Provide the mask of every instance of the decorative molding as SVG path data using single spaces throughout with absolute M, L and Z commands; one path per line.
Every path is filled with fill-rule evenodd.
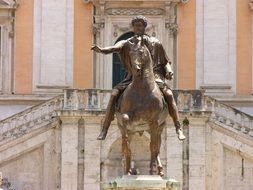
M 151 36 L 156 37 L 156 35 L 157 35 L 155 30 L 156 26 L 153 24 L 151 25 L 146 27 L 146 33 L 149 33 L 150 31 L 151 35 Z
M 176 6 L 178 2 L 166 1 L 165 4 L 166 17 L 165 20 L 165 28 L 169 30 L 170 35 L 174 34 L 176 33 L 178 29 L 178 25 L 176 23 L 176 14 L 174 10 L 175 10 L 175 6 Z
M 106 13 L 109 15 L 162 15 L 166 12 L 162 9 L 156 8 L 108 8 L 110 9 L 106 9 Z
M 129 25 L 124 27 L 117 25 L 119 24 L 114 24 L 113 26 L 115 30 L 118 30 L 122 32 L 127 32 L 131 27 L 131 23 L 129 23 Z
M 0 0 L 0 9 L 16 9 L 18 7 L 18 3 L 17 0 Z
M 176 4 L 181 3 L 185 4 L 189 2 L 189 0 L 165 0 L 163 1 L 158 1 L 160 2 L 165 3 Z M 84 2 L 82 3 L 88 4 L 86 3 L 92 2 L 94 4 L 100 4 L 102 1 L 102 3 L 109 2 L 111 3 L 111 1 L 105 0 L 81 0 Z M 114 0 L 113 3 L 120 3 L 123 1 L 119 0 Z M 124 2 L 134 2 L 132 1 L 128 1 L 130 0 L 126 1 Z M 143 1 L 139 1 L 141 0 L 135 2 L 139 2 L 143 3 Z M 156 3 L 157 1 L 153 1 L 153 3 Z M 150 2 L 152 2 L 151 0 Z
M 65 85 L 47 85 L 39 84 L 35 86 L 39 89 L 63 89 L 68 88 L 71 86 Z
M 169 30 L 171 36 L 172 35 L 177 34 L 178 30 L 178 24 L 174 22 L 165 22 L 165 28 Z
M 93 34 L 95 35 L 99 35 L 100 34 L 100 30 L 104 28 L 105 24 L 103 23 L 94 23 L 93 26 Z
M 114 28 L 113 35 L 115 38 L 118 37 L 118 33 L 121 32 L 122 33 L 123 32 L 124 33 L 130 30 L 131 28 L 131 23 L 128 23 L 130 24 L 125 26 L 121 26 L 118 24 L 113 24 L 113 30 Z
M 118 33 L 125 33 L 131 30 L 132 26 L 130 22 L 129 25 L 121 26 L 118 24 L 114 24 L 113 26 L 114 30 L 113 35 L 114 37 L 118 37 Z M 145 33 L 152 33 L 150 34 L 154 37 L 156 36 L 156 32 L 155 30 L 156 26 L 153 24 L 151 25 L 149 25 L 147 26 L 145 31 L 147 32 Z
M 13 56 L 14 56 L 12 51 L 13 49 L 13 43 L 14 38 L 11 38 L 11 34 L 13 34 L 13 27 L 14 21 L 12 16 L 10 16 L 10 12 L 13 12 L 10 10 L 2 10 L 0 16 L 0 25 L 1 23 L 0 29 L 0 33 L 1 45 L 0 43 L 1 48 L 0 49 L 1 55 L 5 56 L 1 56 L 0 63 L 0 92 L 3 94 L 9 94 L 11 93 L 12 85 L 12 77 L 13 79 L 12 72 L 13 67 L 12 69 Z

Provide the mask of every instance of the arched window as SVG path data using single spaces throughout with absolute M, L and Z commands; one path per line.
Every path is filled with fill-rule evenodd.
M 117 53 L 113 53 L 113 76 L 112 85 L 113 87 L 118 84 L 118 83 L 124 79 L 125 74 L 125 70 Z M 121 40 L 125 40 L 133 36 L 135 34 L 132 32 L 128 32 L 119 37 L 115 43 L 116 43 Z

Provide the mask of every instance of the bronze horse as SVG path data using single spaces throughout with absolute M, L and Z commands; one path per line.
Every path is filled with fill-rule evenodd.
M 125 173 L 131 175 L 131 162 L 130 137 L 133 132 L 138 132 L 149 131 L 151 140 L 150 145 L 151 156 L 150 167 L 150 174 L 153 175 L 157 174 L 161 176 L 164 176 L 162 165 L 159 157 L 161 142 L 161 134 L 164 127 L 166 118 L 168 115 L 168 110 L 161 91 L 155 81 L 155 77 L 153 71 L 153 64 L 151 55 L 142 38 L 140 39 L 136 38 L 134 42 L 135 43 L 129 42 L 130 52 L 129 54 L 131 62 L 130 70 L 131 69 L 133 79 L 131 84 L 126 89 L 118 101 L 118 109 L 116 109 L 116 114 L 118 125 L 122 135 L 122 151 L 125 157 L 126 162 L 125 167 Z

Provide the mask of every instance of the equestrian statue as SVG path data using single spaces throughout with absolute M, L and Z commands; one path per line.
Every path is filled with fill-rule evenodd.
M 104 140 L 106 136 L 111 122 L 116 114 L 117 122 L 122 135 L 122 150 L 126 160 L 125 173 L 131 175 L 131 152 L 130 147 L 131 133 L 147 131 L 150 133 L 150 150 L 151 154 L 150 169 L 150 174 L 153 175 L 157 173 L 161 176 L 164 176 L 162 165 L 159 157 L 161 142 L 161 134 L 166 122 L 165 122 L 168 114 L 172 117 L 179 140 L 184 140 L 185 138 L 179 120 L 178 110 L 174 99 L 172 91 L 166 83 L 166 79 L 170 81 L 173 77 L 173 73 L 171 67 L 171 63 L 168 58 L 162 45 L 159 40 L 154 37 L 149 36 L 144 32 L 147 25 L 147 19 L 142 16 L 137 16 L 132 19 L 132 22 L 134 36 L 126 40 L 122 40 L 118 42 L 113 46 L 109 47 L 101 48 L 95 45 L 91 49 L 99 53 L 107 54 L 117 52 L 127 73 L 125 79 L 115 86 L 112 92 L 107 108 L 102 130 L 97 139 L 100 140 Z

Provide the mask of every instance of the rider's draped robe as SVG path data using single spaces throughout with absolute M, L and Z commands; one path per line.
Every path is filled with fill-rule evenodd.
M 167 85 L 165 81 L 165 77 L 167 70 L 169 70 L 171 62 L 170 62 L 162 45 L 159 41 L 158 39 L 145 35 L 143 37 L 144 42 L 148 49 L 151 55 L 153 62 L 153 69 L 155 77 L 155 80 L 159 87 L 159 88 L 163 88 Z M 126 75 L 124 79 L 118 84 L 113 88 L 115 88 L 120 90 L 121 91 L 125 90 L 126 88 L 132 81 L 131 68 L 130 70 L 131 65 L 131 61 L 129 53 L 130 53 L 130 43 L 133 43 L 134 37 L 132 37 L 127 40 L 121 41 L 121 45 L 120 50 L 118 53 L 121 60 L 126 70 Z

